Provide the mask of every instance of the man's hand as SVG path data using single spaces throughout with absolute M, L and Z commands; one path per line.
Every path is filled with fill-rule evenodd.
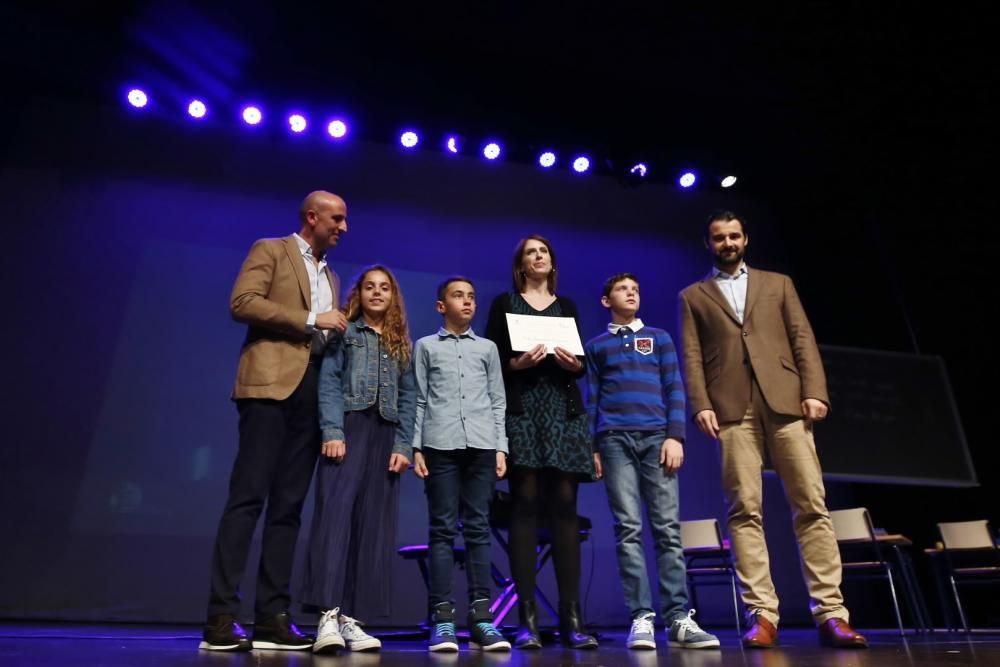
M 429 475 L 428 470 L 425 463 L 424 456 L 421 451 L 415 449 L 414 456 L 414 472 L 419 478 L 424 479 Z
M 683 444 L 679 440 L 672 438 L 666 438 L 661 447 L 659 461 L 661 466 L 664 466 L 665 470 L 668 474 L 672 474 L 678 471 L 683 464 L 684 460 Z
M 577 357 L 570 352 L 560 347 L 555 347 L 554 352 L 555 360 L 559 366 L 565 370 L 572 372 L 579 372 L 582 368 L 582 364 Z
M 601 461 L 601 457 L 599 452 L 594 452 L 593 456 L 594 458 L 595 475 L 597 479 L 601 479 L 603 476 L 603 470 Z
M 331 440 L 323 443 L 321 451 L 322 455 L 333 459 L 335 463 L 340 463 L 344 458 L 346 454 L 346 444 L 344 440 Z
M 317 314 L 314 326 L 314 328 L 322 330 L 336 330 L 342 333 L 346 330 L 347 324 L 347 320 L 344 314 L 340 311 L 335 309 L 322 313 Z
M 501 452 L 497 451 L 496 454 L 496 475 L 497 479 L 502 479 L 506 473 L 507 469 L 507 455 Z
M 821 400 L 810 398 L 806 398 L 801 403 L 803 417 L 806 423 L 807 428 L 811 427 L 812 422 L 824 420 L 828 413 L 828 407 Z
M 401 473 L 406 470 L 410 462 L 404 455 L 397 453 L 393 453 L 390 458 L 388 468 L 389 472 L 397 473 Z
M 709 409 L 700 411 L 694 416 L 694 420 L 699 429 L 706 435 L 717 440 L 720 430 L 714 410 Z
M 536 366 L 546 357 L 545 345 L 539 344 L 511 360 L 509 364 L 511 370 L 522 370 Z

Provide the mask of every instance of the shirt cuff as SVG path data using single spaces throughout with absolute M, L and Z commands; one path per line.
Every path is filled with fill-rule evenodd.
M 307 317 L 305 329 L 306 333 L 313 333 L 315 330 L 315 325 L 317 314 L 315 311 L 310 311 Z

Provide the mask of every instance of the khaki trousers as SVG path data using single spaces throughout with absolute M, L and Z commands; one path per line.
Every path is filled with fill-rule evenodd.
M 801 418 L 777 414 L 768 407 L 757 384 L 753 381 L 751 403 L 741 422 L 722 425 L 719 436 L 721 454 L 722 484 L 728 506 L 728 526 L 744 603 L 751 612 L 759 612 L 777 627 L 779 618 L 778 601 L 771 576 L 762 518 L 762 474 L 765 445 L 782 484 L 793 515 L 793 525 L 798 544 L 803 575 L 811 598 L 810 607 L 817 625 L 833 617 L 849 620 L 840 589 L 842 570 L 839 550 L 825 503 L 825 491 L 812 432 Z

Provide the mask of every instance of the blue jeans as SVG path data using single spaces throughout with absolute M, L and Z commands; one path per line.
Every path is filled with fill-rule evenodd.
M 667 474 L 659 462 L 660 450 L 666 436 L 665 431 L 608 431 L 600 434 L 598 441 L 609 505 L 614 516 L 617 558 L 626 603 L 633 618 L 641 613 L 653 611 L 651 595 L 642 541 L 642 502 L 645 504 L 655 548 L 662 615 L 666 623 L 686 615 L 688 600 L 686 584 L 686 569 L 680 535 L 679 510 L 679 488 L 676 474 Z
M 473 601 L 489 599 L 491 575 L 491 541 L 489 519 L 489 508 L 495 485 L 496 451 L 471 448 L 456 450 L 438 450 L 424 447 L 423 452 L 428 470 L 425 486 L 429 512 L 429 568 L 430 572 L 429 601 L 431 609 L 444 602 L 455 604 L 450 590 L 454 564 L 453 547 L 457 532 L 460 513 L 462 518 L 462 530 L 466 553 L 466 567 L 470 608 Z

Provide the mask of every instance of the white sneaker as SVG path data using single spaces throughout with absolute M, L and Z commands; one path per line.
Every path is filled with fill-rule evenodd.
M 325 611 L 320 616 L 317 631 L 317 636 L 312 648 L 314 653 L 331 653 L 337 648 L 341 648 L 345 647 L 345 640 L 341 634 L 340 627 L 337 620 L 340 607 Z
M 348 648 L 352 651 L 378 651 L 382 645 L 380 640 L 365 633 L 360 627 L 361 623 L 355 619 L 344 615 L 339 615 L 340 633 Z
M 627 648 L 632 649 L 656 649 L 654 633 L 655 633 L 653 622 L 655 614 L 650 611 L 633 619 L 628 637 L 626 643 Z

